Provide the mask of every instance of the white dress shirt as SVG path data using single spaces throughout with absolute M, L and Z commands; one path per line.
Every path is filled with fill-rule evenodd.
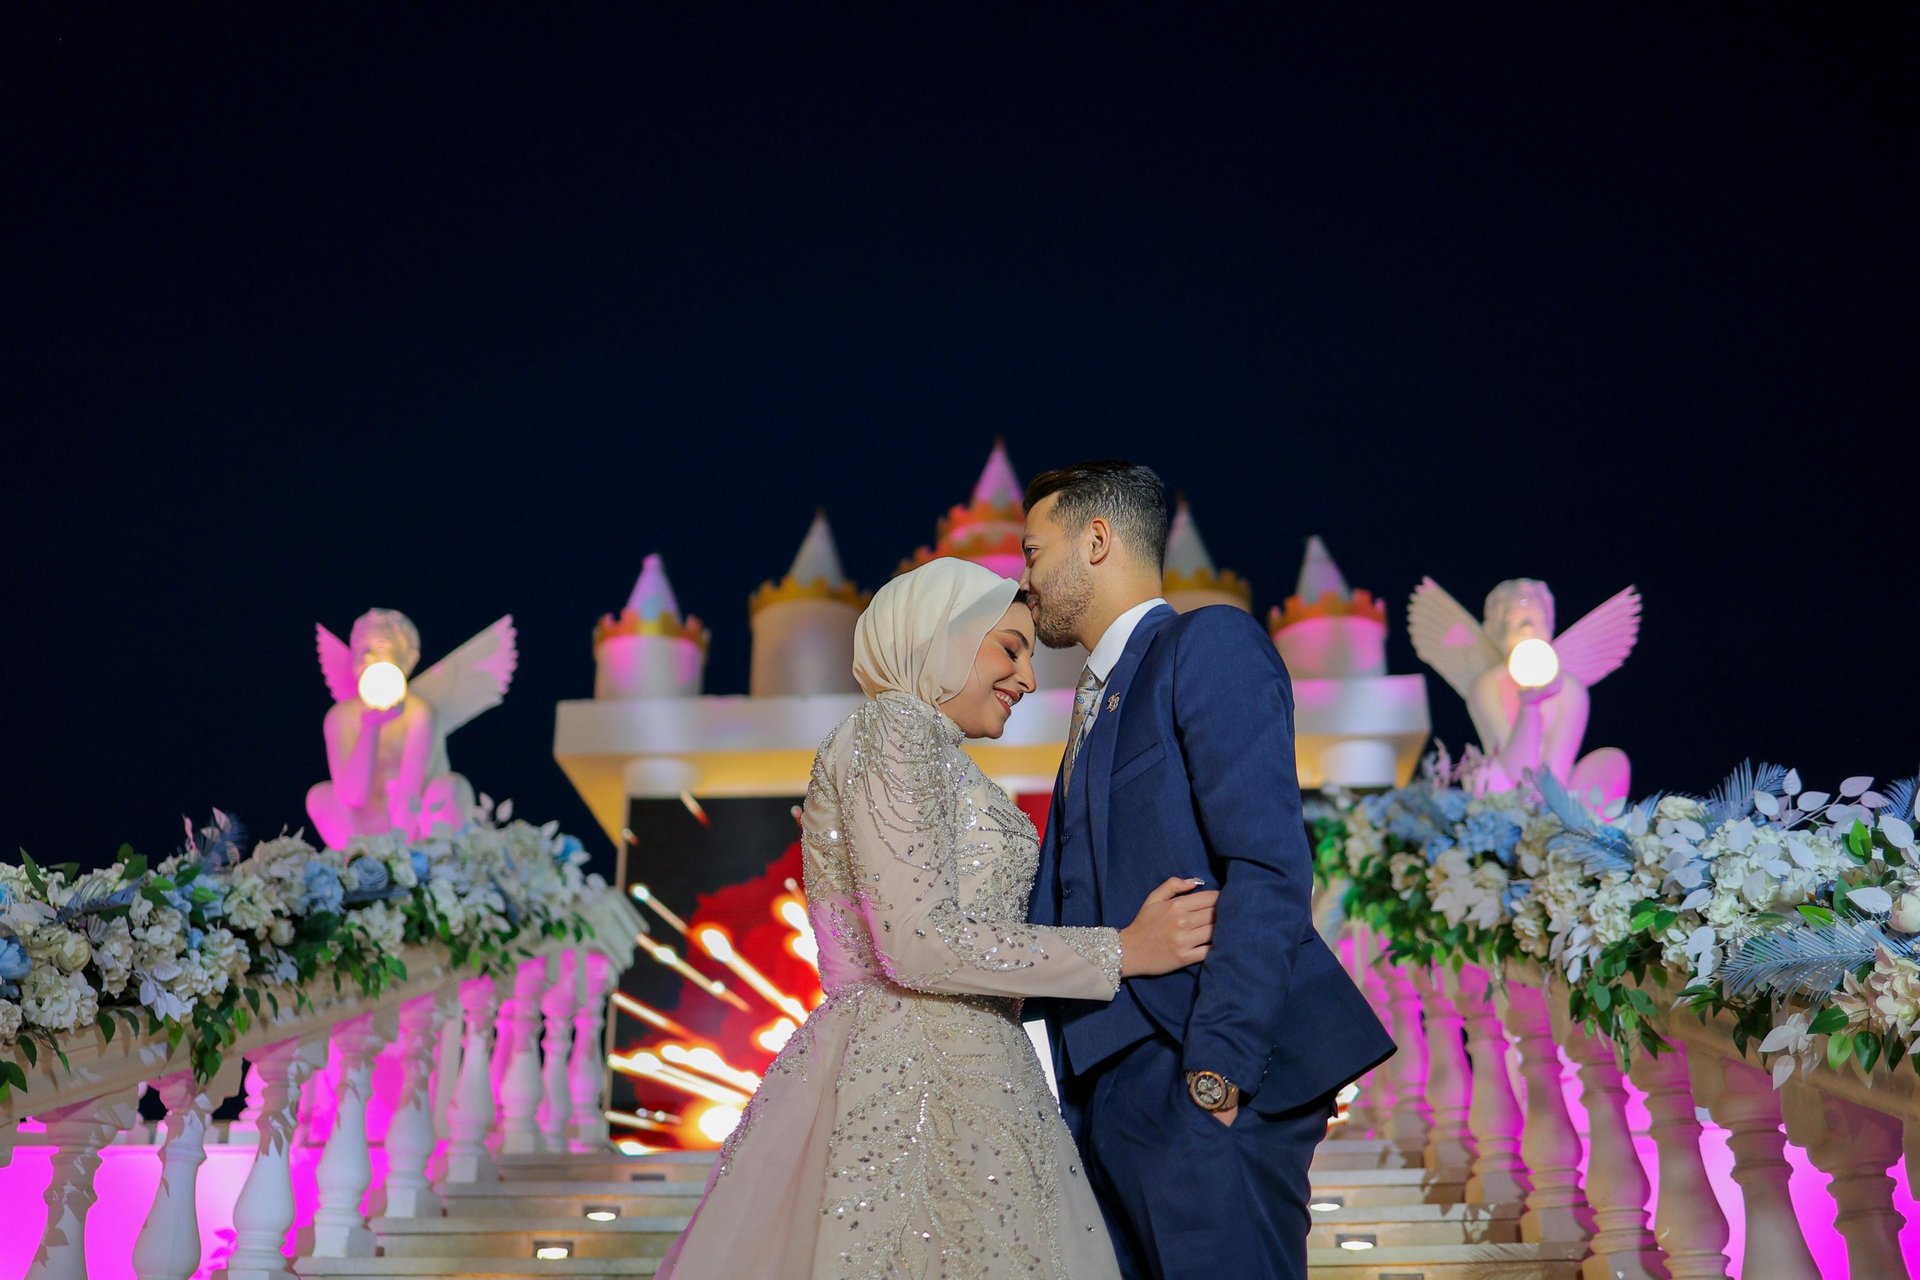
M 1156 597 L 1130 608 L 1112 622 L 1093 648 L 1086 665 L 1103 688 L 1141 620 L 1156 607 L 1168 603 L 1162 598 Z M 1101 710 L 1100 700 L 1096 698 L 1093 706 L 1089 709 L 1081 737 L 1089 734 Z

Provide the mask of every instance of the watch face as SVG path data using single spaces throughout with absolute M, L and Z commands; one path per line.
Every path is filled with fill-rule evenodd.
M 1192 1083 L 1192 1092 L 1195 1099 L 1202 1107 L 1212 1110 L 1222 1109 L 1226 1101 L 1227 1093 L 1225 1080 L 1216 1073 L 1202 1072 L 1196 1075 Z

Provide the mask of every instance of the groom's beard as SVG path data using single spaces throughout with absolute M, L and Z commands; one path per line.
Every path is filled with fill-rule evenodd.
M 1070 648 L 1080 644 L 1075 633 L 1092 605 L 1094 590 L 1090 570 L 1083 564 L 1076 562 L 1062 567 L 1045 583 L 1040 586 L 1040 610 L 1035 619 L 1036 636 L 1041 643 L 1052 649 Z

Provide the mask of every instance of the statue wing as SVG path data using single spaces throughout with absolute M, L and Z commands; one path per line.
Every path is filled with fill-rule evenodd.
M 316 644 L 320 667 L 327 686 L 336 702 L 350 702 L 358 698 L 358 688 L 350 646 L 321 624 L 316 624 Z
M 1590 687 L 1620 667 L 1637 642 L 1642 601 L 1636 589 L 1630 586 L 1598 606 L 1554 638 L 1553 643 L 1563 671 Z
M 1473 683 L 1488 669 L 1501 665 L 1502 655 L 1486 635 L 1479 621 L 1429 576 L 1414 591 L 1408 607 L 1408 630 L 1418 656 L 1437 671 L 1463 699 L 1469 699 Z
M 411 682 L 410 691 L 433 706 L 437 729 L 447 734 L 502 701 L 517 664 L 516 631 L 508 614 L 466 642 Z

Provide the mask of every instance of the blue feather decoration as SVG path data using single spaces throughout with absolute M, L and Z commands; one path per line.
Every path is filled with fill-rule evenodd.
M 130 906 L 138 895 L 139 885 L 120 885 L 118 871 L 94 872 L 78 882 L 65 903 L 55 911 L 55 923 L 65 924 L 75 919 L 115 908 Z
M 1759 992 L 1776 998 L 1797 995 L 1819 1001 L 1830 995 L 1848 973 L 1872 962 L 1877 948 L 1884 947 L 1899 956 L 1912 955 L 1913 943 L 1891 940 L 1875 922 L 1841 918 L 1824 925 L 1803 924 L 1774 929 L 1748 940 L 1721 968 L 1721 980 L 1728 995 L 1735 998 Z
M 1549 851 L 1575 858 L 1589 875 L 1601 875 L 1611 871 L 1631 872 L 1636 864 L 1630 838 L 1621 830 L 1598 822 L 1584 804 L 1571 795 L 1550 771 L 1542 769 L 1533 774 L 1533 781 L 1547 809 L 1565 830 L 1546 841 Z
M 1753 796 L 1760 791 L 1777 794 L 1789 770 L 1784 766 L 1762 762 L 1757 771 L 1750 761 L 1743 761 L 1715 790 L 1705 803 L 1710 821 L 1703 824 L 1710 830 L 1737 822 L 1753 813 Z
M 1880 811 L 1910 822 L 1913 820 L 1916 792 L 1920 792 L 1920 773 L 1912 777 L 1903 779 L 1891 785 L 1885 793 L 1890 803 Z

